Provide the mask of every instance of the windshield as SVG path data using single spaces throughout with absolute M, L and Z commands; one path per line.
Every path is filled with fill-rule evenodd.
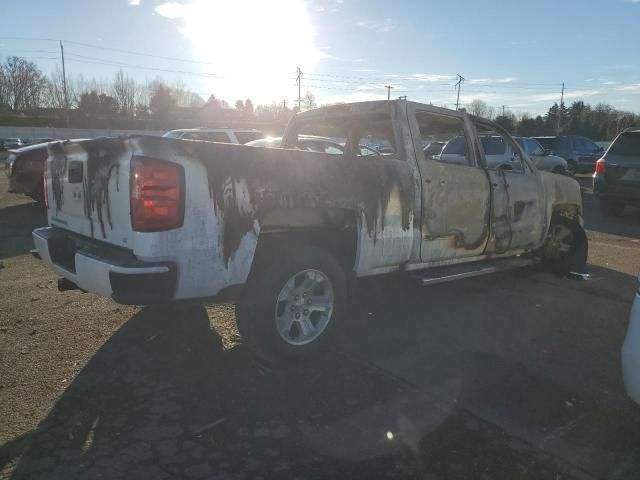
M 640 480 L 640 0 L 3 0 L 0 39 L 0 480 Z

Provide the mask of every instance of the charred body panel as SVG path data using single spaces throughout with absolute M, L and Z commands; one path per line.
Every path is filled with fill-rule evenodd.
M 389 204 L 396 199 L 400 217 L 394 220 L 403 231 L 409 231 L 413 223 L 414 188 L 412 167 L 405 162 L 375 158 L 348 157 L 295 150 L 248 147 L 226 144 L 169 141 L 151 137 L 133 138 L 144 152 L 156 152 L 170 158 L 188 158 L 200 162 L 205 169 L 215 216 L 223 222 L 219 236 L 221 253 L 227 265 L 237 250 L 241 239 L 254 229 L 255 223 L 261 225 L 266 215 L 275 209 L 345 209 L 355 212 L 358 218 L 362 218 L 368 237 L 375 243 L 381 232 L 389 226 Z

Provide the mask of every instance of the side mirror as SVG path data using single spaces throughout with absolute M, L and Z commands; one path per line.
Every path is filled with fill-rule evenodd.
M 504 163 L 500 163 L 496 168 L 499 170 L 504 171 L 511 171 L 513 170 L 513 166 L 511 163 L 507 162 L 502 162 Z

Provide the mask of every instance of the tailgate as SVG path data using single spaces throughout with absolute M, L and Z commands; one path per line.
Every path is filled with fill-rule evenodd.
M 47 190 L 49 224 L 88 237 L 127 248 L 133 248 L 133 234 L 131 226 L 129 192 L 129 169 L 131 153 L 126 139 L 114 138 L 64 142 L 56 142 L 49 145 L 49 156 L 47 162 Z

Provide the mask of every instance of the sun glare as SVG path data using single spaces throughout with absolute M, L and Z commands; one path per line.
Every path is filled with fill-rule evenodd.
M 206 71 L 220 75 L 209 82 L 212 92 L 218 96 L 235 95 L 240 91 L 246 91 L 246 95 L 260 102 L 292 97 L 296 66 L 311 70 L 324 55 L 314 44 L 314 31 L 303 0 L 280 0 L 276 1 L 254 0 L 194 0 L 188 4 L 166 3 L 155 9 L 159 14 L 180 21 L 180 30 L 192 43 L 193 57 L 213 63 Z

